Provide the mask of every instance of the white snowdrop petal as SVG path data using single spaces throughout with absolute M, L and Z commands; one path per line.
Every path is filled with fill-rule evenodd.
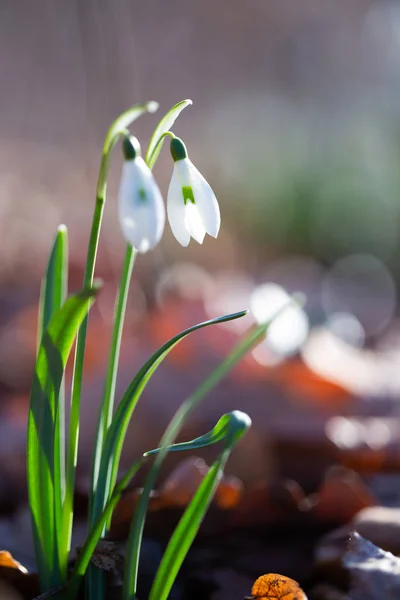
M 212 189 L 203 177 L 202 181 L 197 183 L 194 195 L 197 206 L 207 233 L 215 238 L 218 236 L 221 221 L 219 205 Z
M 189 161 L 189 169 L 191 184 L 196 204 L 202 219 L 206 232 L 213 237 L 217 237 L 220 226 L 220 211 L 218 203 L 212 188 L 203 176 L 193 164 Z
M 160 191 L 149 169 L 140 156 L 134 160 L 124 162 L 118 198 L 118 208 L 120 224 L 124 235 L 128 242 L 139 252 L 144 253 L 155 247 L 161 238 L 165 223 L 165 209 Z
M 176 238 L 182 245 L 187 246 L 192 236 L 198 243 L 203 243 L 206 233 L 217 238 L 220 226 L 220 214 L 218 202 L 211 187 L 189 159 L 185 158 L 175 162 L 173 173 L 168 194 L 167 212 L 171 228 Z M 191 188 L 191 195 L 185 192 L 186 205 L 184 195 L 183 188 Z
M 185 224 L 187 229 L 192 237 L 200 244 L 202 244 L 205 236 L 206 232 L 201 216 L 199 213 L 197 205 L 189 201 L 185 207 Z
M 187 158 L 175 162 L 174 171 L 178 180 L 180 184 L 180 187 L 189 186 L 191 185 L 191 167 L 193 166 L 190 160 Z
M 179 179 L 179 175 L 177 166 L 181 160 L 175 164 L 168 192 L 167 201 L 167 210 L 168 218 L 172 232 L 175 237 L 180 244 L 185 247 L 190 243 L 190 234 L 186 227 L 185 220 L 184 202 L 182 192 L 182 187 Z

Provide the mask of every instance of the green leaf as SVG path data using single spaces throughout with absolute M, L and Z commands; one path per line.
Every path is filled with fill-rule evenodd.
M 44 331 L 47 327 L 50 320 L 55 311 L 60 308 L 66 296 L 68 268 L 68 243 L 67 228 L 63 225 L 59 225 L 50 255 L 45 275 L 42 282 L 39 306 L 38 347 Z
M 149 596 L 149 600 L 167 600 L 175 579 L 199 529 L 217 488 L 225 464 L 233 448 L 251 425 L 251 421 L 247 414 L 238 411 L 228 414 L 226 421 L 227 427 L 223 438 L 225 447 L 219 458 L 215 461 L 204 478 L 195 494 L 180 520 L 168 544 L 157 572 Z M 127 572 L 124 582 L 123 599 L 129 600 L 133 597 L 132 588 L 128 587 L 129 577 Z
M 86 571 L 93 553 L 100 538 L 105 525 L 110 518 L 119 500 L 122 493 L 127 487 L 134 476 L 150 455 L 155 455 L 159 453 L 163 450 L 170 452 L 186 450 L 193 450 L 220 442 L 224 440 L 228 440 L 230 435 L 238 428 L 237 424 L 239 421 L 247 427 L 249 426 L 249 418 L 239 411 L 235 411 L 223 416 L 212 430 L 200 438 L 196 438 L 183 444 L 173 444 L 165 448 L 159 448 L 148 451 L 137 461 L 132 465 L 121 480 L 116 486 L 111 496 L 101 514 L 96 521 L 91 527 L 87 538 L 82 549 L 80 551 L 73 570 L 68 586 L 68 592 L 69 598 L 74 598 L 78 590 L 81 581 Z
M 202 436 L 199 437 L 187 442 L 178 443 L 170 445 L 164 449 L 168 452 L 178 452 L 191 450 L 191 451 L 211 445 L 213 445 L 224 440 L 229 436 L 234 435 L 237 429 L 234 413 L 230 413 L 222 416 L 212 430 Z M 158 448 L 145 453 L 146 456 L 148 456 L 161 453 L 162 447 Z
M 109 520 L 123 492 L 142 465 L 146 457 L 143 457 L 135 462 L 116 486 L 110 498 L 106 504 L 101 514 L 90 529 L 88 536 L 76 560 L 74 568 L 68 583 L 67 592 L 67 597 L 71 600 L 75 598 L 79 589 L 82 579 L 86 572 L 92 555 L 101 536 L 105 525 Z
M 161 466 L 166 454 L 167 450 L 174 441 L 189 414 L 201 401 L 251 349 L 264 339 L 266 332 L 271 321 L 269 321 L 252 329 L 244 338 L 239 341 L 232 351 L 200 385 L 190 397 L 179 407 L 167 428 L 161 440 L 161 447 L 157 449 L 158 455 L 148 474 L 132 521 L 128 544 L 129 550 L 126 554 L 127 573 L 130 580 L 130 592 L 135 594 L 141 543 L 149 499 Z M 215 428 L 207 436 L 212 436 L 216 440 L 220 440 L 225 434 L 227 423 L 227 417 L 223 416 Z M 186 442 L 181 449 L 186 449 Z M 198 439 L 192 443 L 198 443 Z M 173 448 L 180 446 L 175 444 Z
M 68 261 L 68 243 L 67 228 L 63 225 L 59 225 L 50 255 L 45 276 L 42 283 L 41 296 L 39 303 L 39 317 L 38 338 L 39 348 L 43 333 L 47 328 L 51 318 L 56 311 L 60 309 L 67 295 Z M 58 540 L 57 544 L 58 548 L 60 569 L 62 576 L 66 577 L 68 557 L 65 553 L 60 533 L 61 529 L 62 506 L 65 490 L 65 406 L 64 387 L 62 381 L 56 405 L 54 448 L 54 512 L 55 520 L 54 527 Z
M 172 338 L 157 350 L 138 372 L 127 389 L 117 409 L 105 439 L 99 472 L 98 487 L 94 504 L 94 515 L 95 519 L 100 514 L 111 492 L 116 480 L 122 448 L 129 423 L 140 396 L 154 372 L 164 359 L 175 346 L 188 335 L 204 327 L 237 319 L 247 315 L 247 310 L 237 313 L 217 318 L 198 324 L 187 329 Z
M 62 307 L 53 314 L 42 337 L 36 362 L 31 390 L 27 438 L 27 470 L 28 488 L 36 556 L 41 586 L 45 590 L 62 584 L 58 561 L 57 537 L 55 529 L 54 498 L 55 468 L 54 462 L 56 406 L 67 360 L 78 328 L 88 311 L 98 290 L 98 285 L 84 290 L 66 300 Z
M 156 161 L 161 150 L 165 135 L 172 127 L 180 113 L 188 106 L 192 104 L 192 102 L 189 98 L 178 103 L 170 109 L 158 124 L 150 140 L 145 159 L 145 160 L 151 170 L 152 169 Z
M 188 412 L 187 408 L 188 400 L 178 410 L 167 429 L 162 439 L 163 445 L 159 448 L 147 452 L 145 456 L 159 454 L 147 477 L 135 511 L 132 520 L 125 556 L 125 568 L 123 596 L 125 600 L 135 597 L 136 593 L 137 577 L 141 545 L 149 498 L 162 462 L 164 457 L 167 452 L 194 450 L 223 442 L 225 449 L 234 445 L 239 438 L 251 426 L 251 420 L 246 414 L 239 411 L 234 411 L 222 416 L 212 430 L 204 435 L 188 442 L 166 445 L 177 433 L 177 429 L 181 427 Z M 192 403 L 190 408 L 194 408 Z

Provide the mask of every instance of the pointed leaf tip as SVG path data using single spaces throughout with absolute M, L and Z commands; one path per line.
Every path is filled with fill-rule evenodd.
M 147 151 L 145 160 L 151 170 L 154 165 L 160 152 L 163 142 L 164 135 L 171 129 L 179 115 L 187 106 L 192 104 L 192 100 L 187 99 L 177 103 L 167 112 L 158 124 L 151 137 Z

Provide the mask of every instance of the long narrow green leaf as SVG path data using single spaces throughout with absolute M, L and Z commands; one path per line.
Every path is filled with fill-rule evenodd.
M 66 474 L 66 485 L 65 498 L 63 506 L 61 535 L 68 553 L 70 548 L 73 520 L 73 499 L 79 439 L 79 424 L 80 406 L 83 378 L 83 368 L 88 321 L 86 317 L 82 323 L 77 336 L 71 395 L 71 405 Z M 143 114 L 147 112 L 154 112 L 159 107 L 155 101 L 140 105 L 135 105 L 120 115 L 112 124 L 108 131 L 104 142 L 96 192 L 96 202 L 91 229 L 86 261 L 83 286 L 87 287 L 92 285 L 93 280 L 101 226 L 106 196 L 107 181 L 112 151 L 119 138 L 130 124 Z
M 57 230 L 56 236 L 51 251 L 45 275 L 42 282 L 39 304 L 38 333 L 38 348 L 39 348 L 43 332 L 47 327 L 50 320 L 55 311 L 60 308 L 66 296 L 67 284 L 68 240 L 66 225 L 60 225 Z
M 150 169 L 153 167 L 161 150 L 165 133 L 170 130 L 180 113 L 188 106 L 192 104 L 192 100 L 188 99 L 180 102 L 171 108 L 161 120 L 157 126 L 150 140 L 145 159 Z
M 106 504 L 101 514 L 92 526 L 83 547 L 80 552 L 76 560 L 73 572 L 68 583 L 67 594 L 67 598 L 71 600 L 75 599 L 84 576 L 89 565 L 90 559 L 103 532 L 105 525 L 109 520 L 123 492 L 129 484 L 133 477 L 143 464 L 145 457 L 143 457 L 135 462 L 116 486 L 110 498 Z
M 132 582 L 137 581 L 139 559 L 144 525 L 151 491 L 154 487 L 159 471 L 167 451 L 173 443 L 182 427 L 187 417 L 200 402 L 227 374 L 244 356 L 264 338 L 268 327 L 271 321 L 255 327 L 242 339 L 225 359 L 200 385 L 192 395 L 179 407 L 163 435 L 160 448 L 155 451 L 158 455 L 148 474 L 132 521 L 128 544 L 129 549 L 126 555 L 127 568 Z M 212 436 L 217 441 L 225 435 L 226 427 L 226 415 L 220 420 L 212 432 L 204 437 Z M 201 443 L 201 438 L 192 442 L 194 450 L 195 443 Z M 174 444 L 171 451 L 180 446 L 180 444 Z M 181 449 L 186 449 L 186 443 L 183 443 Z M 135 589 L 136 583 L 132 585 Z
M 172 338 L 155 352 L 138 372 L 127 389 L 118 407 L 108 431 L 104 446 L 99 474 L 99 483 L 94 505 L 94 514 L 96 518 L 102 511 L 116 481 L 121 453 L 127 429 L 133 412 L 142 392 L 153 374 L 164 359 L 175 346 L 188 335 L 202 328 L 212 325 L 237 319 L 247 315 L 247 310 L 214 319 L 198 324 L 187 329 Z
M 167 452 L 184 451 L 193 450 L 211 445 L 231 439 L 237 429 L 237 418 L 235 413 L 229 413 L 221 418 L 212 430 L 203 436 L 184 443 L 176 444 L 171 445 L 162 449 L 158 448 L 145 452 L 141 458 L 133 464 L 115 488 L 103 511 L 96 521 L 91 527 L 87 538 L 82 549 L 80 551 L 68 584 L 68 596 L 71 600 L 75 597 L 83 577 L 89 564 L 91 556 L 101 536 L 105 525 L 110 518 L 116 505 L 119 500 L 122 493 L 126 488 L 134 476 L 149 456 L 158 454 L 162 450 Z
M 229 414 L 231 427 L 227 429 L 224 441 L 224 449 L 220 456 L 213 464 L 204 478 L 190 503 L 183 514 L 168 544 L 157 572 L 149 596 L 149 600 L 166 600 L 169 594 L 176 577 L 197 533 L 214 495 L 216 489 L 225 464 L 233 448 L 239 440 L 251 426 L 251 421 L 247 414 L 238 411 Z M 124 577 L 123 600 L 133 600 L 135 596 L 135 583 L 129 578 L 130 572 L 126 572 Z
M 215 444 L 221 441 L 225 438 L 231 427 L 229 413 L 221 417 L 213 429 L 207 433 L 188 442 L 176 443 L 165 447 L 166 452 L 178 452 L 190 450 L 194 450 Z M 162 445 L 158 448 L 150 451 L 145 454 L 149 456 L 155 454 L 159 454 L 163 448 Z
M 56 311 L 60 309 L 67 295 L 68 261 L 68 238 L 66 225 L 59 225 L 50 255 L 45 276 L 42 283 L 41 294 L 39 305 L 39 317 L 38 338 L 39 346 L 44 332 L 47 328 L 51 318 Z M 64 386 L 62 381 L 56 405 L 55 413 L 54 460 L 54 501 L 55 521 L 53 525 L 58 539 L 57 545 L 59 554 L 58 560 L 60 571 L 64 577 L 66 576 L 67 562 L 68 557 L 63 555 L 62 540 L 60 540 L 62 508 L 65 489 L 65 403 Z
M 56 535 L 54 529 L 54 453 L 56 404 L 68 357 L 79 326 L 87 313 L 98 290 L 98 285 L 84 290 L 66 300 L 62 307 L 53 314 L 43 335 L 36 362 L 33 381 L 31 389 L 27 439 L 27 469 L 28 489 L 37 562 L 41 587 L 47 589 L 61 585 L 60 573 L 58 567 L 58 553 Z
M 65 225 L 60 225 L 57 229 L 56 236 L 51 251 L 42 288 L 42 293 L 40 301 L 40 314 L 41 314 L 39 331 L 40 341 L 44 331 L 45 331 L 54 312 L 60 308 L 65 299 L 67 286 L 67 271 L 68 249 L 68 242 L 67 229 Z

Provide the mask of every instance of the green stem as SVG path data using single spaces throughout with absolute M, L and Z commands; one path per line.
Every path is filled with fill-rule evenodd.
M 129 290 L 132 272 L 136 257 L 136 251 L 132 246 L 128 244 L 126 250 L 120 284 L 117 296 L 111 345 L 107 371 L 102 401 L 97 429 L 95 450 L 92 471 L 92 478 L 89 522 L 91 526 L 98 515 L 93 514 L 93 501 L 96 493 L 98 480 L 100 463 L 104 440 L 108 429 L 112 419 L 115 395 L 115 390 L 123 327 Z
M 125 255 L 123 268 L 116 303 L 111 349 L 108 364 L 104 390 L 97 428 L 94 457 L 92 467 L 92 478 L 89 505 L 89 524 L 90 528 L 95 523 L 113 491 L 111 487 L 107 490 L 102 505 L 95 508 L 102 452 L 105 438 L 112 419 L 115 396 L 115 389 L 123 327 L 132 272 L 137 252 L 128 244 Z M 89 568 L 87 582 L 88 596 L 100 599 L 104 597 L 103 578 L 101 573 L 95 568 Z M 172 132 L 167 131 L 160 138 L 156 147 L 161 143 L 166 136 L 175 137 Z
M 75 562 L 75 565 L 68 584 L 67 593 L 67 600 L 73 600 L 76 598 L 83 577 L 89 565 L 90 559 L 95 549 L 97 543 L 105 524 L 111 516 L 120 498 L 122 493 L 126 488 L 131 480 L 147 458 L 144 456 L 133 464 L 129 469 L 120 482 L 116 486 L 111 496 L 100 515 L 93 523 L 90 527 L 89 534 L 81 551 Z
M 109 359 L 105 384 L 97 429 L 95 450 L 92 468 L 92 480 L 89 507 L 89 524 L 92 525 L 99 515 L 99 510 L 94 510 L 95 500 L 98 483 L 99 472 L 104 440 L 112 418 L 115 394 L 115 388 L 123 327 L 127 301 L 132 272 L 137 252 L 128 243 L 117 297 L 112 338 L 112 344 Z M 176 136 L 170 131 L 163 133 L 157 143 L 156 149 L 166 136 L 173 138 Z M 104 499 L 105 503 L 112 490 L 109 489 Z M 121 132 L 125 135 L 127 132 Z M 102 508 L 104 508 L 104 502 Z
M 77 337 L 73 375 L 71 397 L 70 427 L 69 432 L 66 474 L 66 484 L 63 508 L 61 533 L 66 553 L 70 551 L 73 520 L 73 499 L 75 484 L 79 437 L 79 423 L 85 349 L 88 323 L 88 317 L 86 317 L 79 330 Z M 83 282 L 83 287 L 91 286 L 93 282 L 98 245 L 105 202 L 106 198 L 107 178 L 112 150 L 118 140 L 120 134 L 118 132 L 111 140 L 107 136 L 102 155 L 96 194 L 96 202 L 91 229 Z

